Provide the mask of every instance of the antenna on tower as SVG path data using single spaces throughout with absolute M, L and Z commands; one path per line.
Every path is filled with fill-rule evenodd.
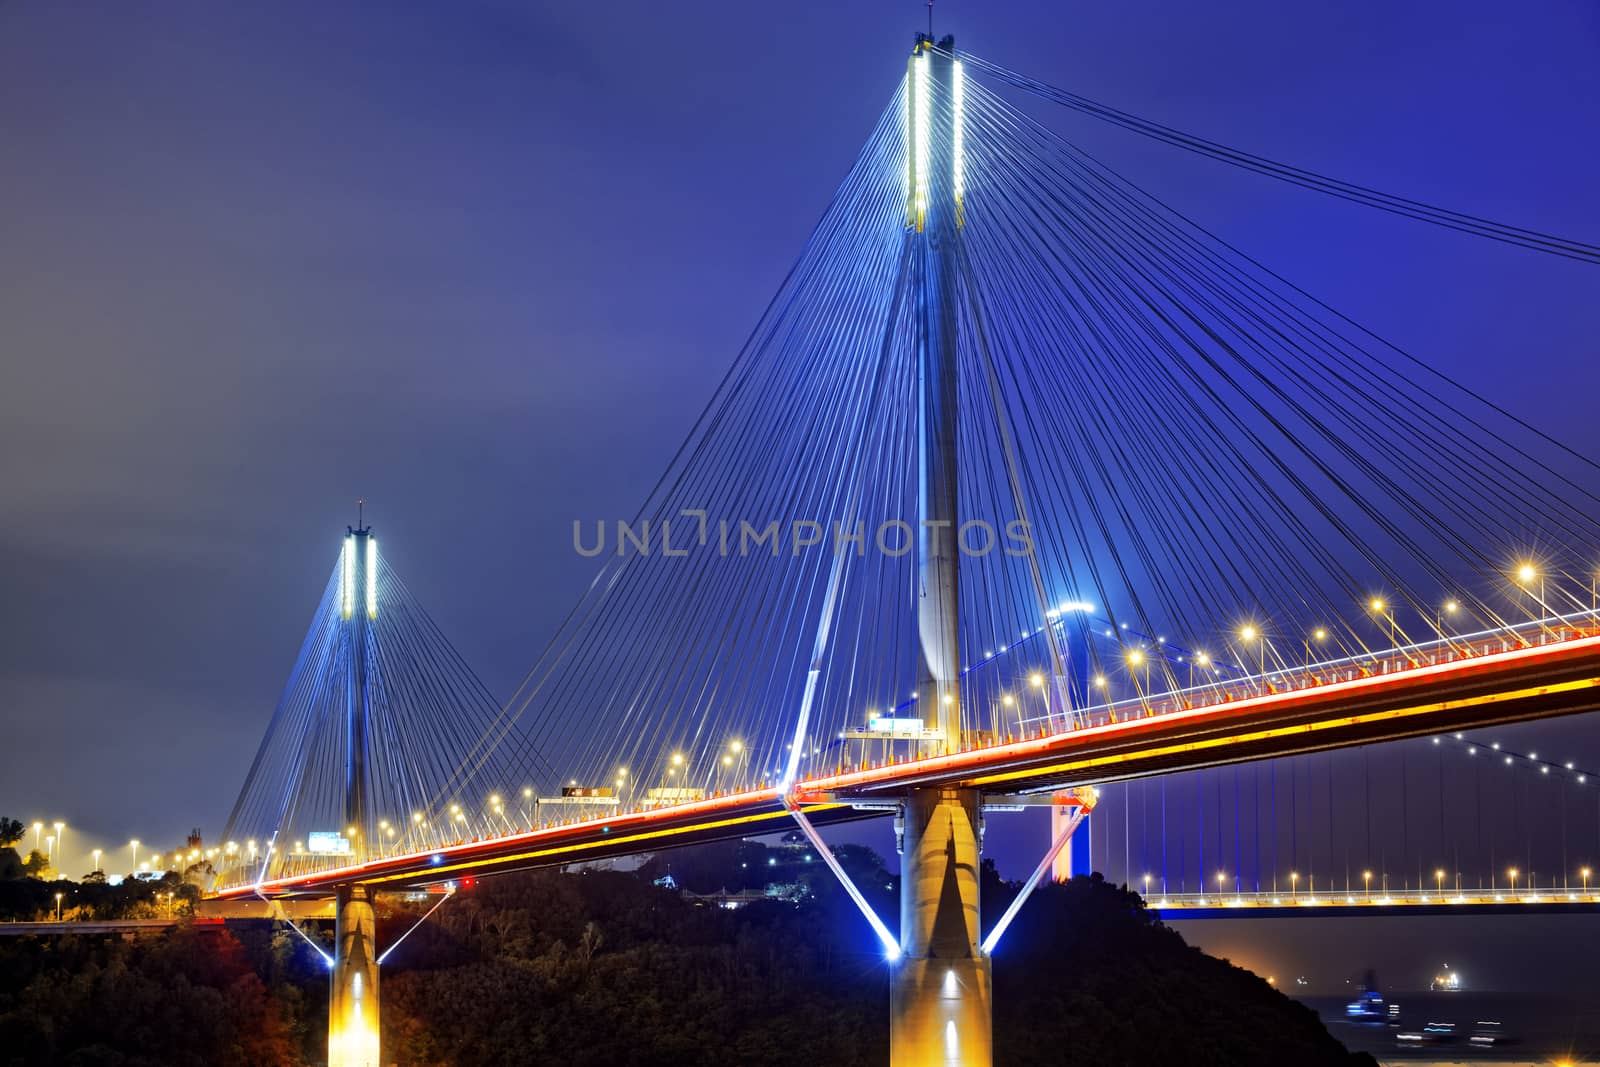
M 364 510 L 365 498 L 357 498 L 358 510 L 358 518 L 357 529 L 360 530 L 364 528 Z
M 930 42 L 933 38 L 933 16 L 934 0 L 927 0 L 928 18 L 928 35 Z

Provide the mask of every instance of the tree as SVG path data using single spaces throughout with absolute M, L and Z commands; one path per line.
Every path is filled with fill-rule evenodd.
M 43 878 L 48 874 L 50 869 L 47 857 L 37 849 L 30 851 L 27 857 L 23 862 L 23 868 L 28 877 Z
M 26 827 L 22 822 L 8 817 L 0 817 L 0 848 L 6 848 L 11 847 L 21 840 L 26 832 Z

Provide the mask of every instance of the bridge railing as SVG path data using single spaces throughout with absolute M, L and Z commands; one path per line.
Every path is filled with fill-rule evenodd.
M 1163 913 L 1188 910 L 1287 908 L 1369 908 L 1374 910 L 1418 906 L 1522 904 L 1600 904 L 1600 894 L 1594 887 L 1490 887 L 1458 888 L 1448 885 L 1438 888 L 1393 890 L 1367 889 L 1359 885 L 1353 887 L 1313 890 L 1302 887 L 1296 890 L 1235 891 L 1229 888 L 1213 892 L 1185 892 L 1163 893 L 1157 888 L 1143 894 L 1148 906 Z
M 1089 705 L 1070 716 L 1060 713 L 1020 718 L 1020 726 L 1039 732 L 1053 732 L 1210 707 L 1266 695 L 1315 689 L 1329 684 L 1459 662 L 1514 649 L 1568 642 L 1600 635 L 1600 613 L 1589 610 L 1465 634 L 1447 634 L 1431 640 L 1343 657 L 1313 661 L 1251 674 L 1238 674 L 1156 694 L 1147 692 L 1126 698 Z
M 1040 716 L 1020 721 L 1029 738 L 1219 706 L 1265 695 L 1314 690 L 1322 686 L 1376 676 L 1388 676 L 1530 647 L 1559 644 L 1600 635 L 1594 610 L 1528 621 L 1514 626 L 1440 638 L 1384 650 L 1210 682 L 1155 695 L 1146 693 L 1085 708 L 1071 716 Z M 257 857 L 222 867 L 213 882 L 215 889 L 251 885 L 262 879 L 308 878 L 350 866 L 352 862 L 397 859 L 563 826 L 600 825 L 624 815 L 690 806 L 691 800 L 667 800 L 607 809 L 605 813 L 552 819 L 499 817 L 481 825 L 475 820 L 412 828 L 366 848 L 358 857 L 285 852 L 264 867 Z M 885 761 L 872 761 L 864 749 L 857 760 L 840 751 L 835 766 L 810 768 L 803 780 L 882 767 Z M 997 747 L 1022 737 L 989 734 L 965 738 L 953 751 L 967 752 Z M 1242 894 L 1242 906 L 1261 906 L 1252 894 Z M 915 756 L 890 760 L 905 764 Z

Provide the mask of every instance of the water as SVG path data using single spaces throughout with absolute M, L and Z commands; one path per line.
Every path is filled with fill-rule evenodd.
M 1470 992 L 1449 993 L 1422 992 L 1385 994 L 1390 1004 L 1399 1004 L 1398 1025 L 1348 1021 L 1343 1010 L 1350 997 L 1300 997 L 1301 1001 L 1319 1012 L 1332 1034 L 1352 1050 L 1369 1052 L 1382 1062 L 1418 1066 L 1427 1063 L 1600 1063 L 1600 996 Z M 1455 1023 L 1454 1039 L 1433 1045 L 1408 1047 L 1397 1040 L 1397 1033 L 1420 1031 L 1427 1023 Z M 1498 1021 L 1508 1043 L 1492 1049 L 1477 1048 L 1468 1043 L 1476 1024 L 1483 1020 Z

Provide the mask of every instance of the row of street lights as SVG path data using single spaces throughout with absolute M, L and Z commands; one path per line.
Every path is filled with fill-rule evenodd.
M 1237 632 L 1238 639 L 1246 646 L 1255 645 L 1258 652 L 1258 674 L 1265 675 L 1269 641 L 1262 625 L 1254 621 L 1243 623 Z M 1381 596 L 1374 596 L 1367 601 L 1365 608 L 1387 624 L 1390 645 L 1398 645 L 1399 631 L 1393 606 Z M 1537 580 L 1540 587 L 1538 602 L 1544 607 L 1544 575 L 1532 562 L 1523 562 L 1511 573 L 1519 583 L 1527 587 Z M 1462 613 L 1460 600 L 1450 598 L 1439 605 L 1434 616 L 1434 629 L 1441 638 L 1445 637 L 1445 621 Z M 1329 639 L 1330 632 L 1327 627 L 1317 626 L 1302 639 L 1307 665 L 1312 660 L 1313 645 L 1322 645 Z M 1127 650 L 1124 658 L 1129 665 L 1136 668 L 1145 666 L 1149 658 L 1144 649 L 1136 647 Z M 1209 666 L 1213 660 L 1207 653 L 1200 651 L 1191 655 L 1191 686 L 1193 666 Z M 1107 683 L 1102 675 L 1094 679 L 1096 686 L 1104 688 Z
M 48 867 L 66 874 L 64 839 L 67 823 L 58 820 L 50 823 L 35 821 L 30 825 L 35 836 L 34 851 L 44 854 Z M 129 841 L 131 870 L 149 870 L 149 863 L 141 869 L 138 857 L 142 842 L 136 838 Z M 91 872 L 103 873 L 102 856 L 106 854 L 104 849 L 95 848 L 91 850 L 92 863 Z M 44 834 L 47 827 L 53 830 L 53 834 Z M 158 855 L 152 859 L 159 861 Z
M 379 837 L 409 847 L 427 842 L 418 840 L 418 835 L 427 835 L 434 824 L 422 811 L 412 812 L 409 829 L 385 818 L 379 821 L 377 833 Z M 687 791 L 689 763 L 682 751 L 673 751 L 664 762 L 661 779 L 662 788 L 672 792 Z M 723 752 L 712 758 L 713 777 L 719 782 L 749 757 L 744 741 L 734 738 L 727 743 Z M 516 830 L 507 814 L 508 801 L 499 792 L 488 795 L 483 812 L 491 827 L 496 825 L 508 832 Z M 457 833 L 472 833 L 473 818 L 460 801 L 450 804 L 442 821 L 447 826 L 455 826 Z M 521 800 L 520 811 L 527 826 L 538 821 L 540 804 L 533 787 L 524 787 L 520 793 Z M 625 799 L 627 788 L 638 784 L 627 766 L 618 766 L 613 774 L 610 785 L 619 801 Z M 247 843 L 248 859 L 256 859 L 256 845 L 253 840 Z M 360 831 L 354 826 L 346 828 L 346 835 L 354 839 Z M 295 841 L 294 848 L 297 853 L 304 851 L 304 841 Z M 235 847 L 231 842 L 225 851 L 228 856 L 234 856 Z M 404 828 L 407 838 L 402 842 L 396 842 Z M 575 788 L 580 783 L 575 779 L 568 783 Z M 206 853 L 208 859 L 216 850 Z
M 1153 662 L 1165 659 L 1164 654 L 1149 651 L 1140 644 L 1123 647 L 1122 658 L 1141 697 L 1151 696 L 1149 673 Z M 1253 619 L 1244 623 L 1235 633 L 1242 646 L 1255 648 L 1258 676 L 1266 676 L 1269 653 L 1281 660 L 1271 648 L 1272 643 L 1264 625 Z M 1373 596 L 1364 603 L 1365 609 L 1385 624 L 1390 645 L 1398 648 L 1402 634 L 1393 604 L 1381 596 Z M 1433 628 L 1441 640 L 1447 640 L 1451 630 L 1445 625 L 1465 611 L 1460 599 L 1450 598 L 1439 603 L 1433 613 Z M 1544 574 L 1532 561 L 1523 561 L 1508 573 L 1513 580 L 1530 591 L 1534 582 L 1539 584 L 1538 602 L 1545 607 Z M 1306 667 L 1312 663 L 1314 650 L 1326 644 L 1333 635 L 1328 626 L 1316 626 L 1303 635 L 1302 642 Z M 1178 660 L 1188 660 L 1190 689 L 1196 685 L 1195 673 L 1197 668 L 1220 674 L 1210 653 L 1197 650 Z M 1046 717 L 1050 716 L 1050 696 L 1043 671 L 1034 670 L 1027 677 L 1028 685 L 1040 692 L 1044 701 Z M 1000 693 L 1001 720 L 1015 708 L 1020 721 L 1025 721 L 1018 696 L 1009 690 Z M 1095 673 L 1089 681 L 1094 689 L 1107 692 L 1111 684 L 1105 673 Z M 1600 589 L 1600 571 L 1591 578 L 1595 589 Z M 1600 611 L 1600 593 L 1595 593 L 1595 610 Z M 1156 643 L 1166 645 L 1164 637 Z
M 1589 882 L 1593 872 L 1589 866 L 1583 866 L 1576 871 L 1580 875 L 1582 895 L 1587 896 L 1589 892 Z M 1370 901 L 1372 897 L 1371 883 L 1374 877 L 1373 870 L 1362 870 L 1364 898 Z M 1518 867 L 1512 866 L 1506 872 L 1510 882 L 1510 892 L 1514 895 L 1517 890 L 1517 883 L 1523 874 Z M 1443 897 L 1443 882 L 1448 876 L 1444 869 L 1438 868 L 1434 873 L 1436 885 L 1435 893 Z M 1298 899 L 1299 871 L 1290 871 L 1289 875 L 1291 886 L 1291 899 Z M 1217 890 L 1218 894 L 1225 894 L 1228 871 L 1218 871 L 1216 875 Z M 1380 875 L 1380 895 L 1386 899 L 1389 894 L 1386 871 Z M 1145 894 L 1149 895 L 1153 876 L 1147 872 L 1142 878 Z M 1454 891 L 1457 896 L 1462 894 L 1459 871 L 1454 874 Z M 1308 894 L 1315 895 L 1314 874 L 1308 881 Z M 1242 895 L 1242 891 L 1235 877 L 1234 895 Z M 1490 892 L 1494 892 L 1496 888 L 1491 877 Z

